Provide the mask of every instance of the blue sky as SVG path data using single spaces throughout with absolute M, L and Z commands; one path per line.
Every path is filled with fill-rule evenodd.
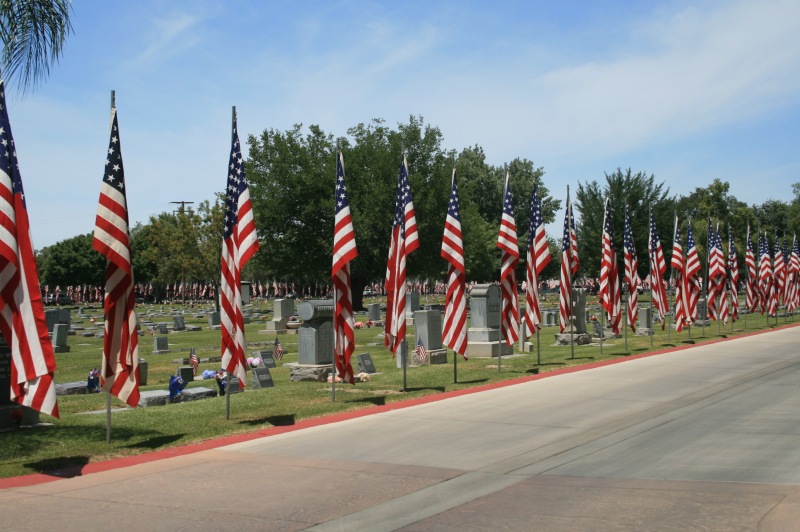
M 326 132 L 344 136 L 348 127 L 380 117 L 393 126 L 415 114 L 441 129 L 447 149 L 481 145 L 492 165 L 523 156 L 545 169 L 544 184 L 561 200 L 580 182 L 599 180 L 619 167 L 646 172 L 667 183 L 673 194 L 685 194 L 718 178 L 730 182 L 732 195 L 753 205 L 771 198 L 790 200 L 792 184 L 800 180 L 800 2 L 793 0 L 725 1 L 431 1 L 268 1 L 74 0 L 73 33 L 50 77 L 35 91 L 23 96 L 9 89 L 9 112 L 21 167 L 36 249 L 92 231 L 108 142 L 110 90 L 115 89 L 131 222 L 146 222 L 151 215 L 176 209 L 170 201 L 204 201 L 224 189 L 229 152 L 231 106 L 237 106 L 241 138 L 268 128 L 287 129 L 296 123 L 319 124 Z

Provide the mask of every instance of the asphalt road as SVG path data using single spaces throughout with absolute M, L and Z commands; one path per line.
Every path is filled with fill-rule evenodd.
M 538 379 L 523 383 L 294 431 L 194 453 L 31 486 L 0 490 L 0 527 L 4 530 L 82 530 L 99 527 L 117 530 L 305 530 L 800 530 L 800 328 L 795 327 Z

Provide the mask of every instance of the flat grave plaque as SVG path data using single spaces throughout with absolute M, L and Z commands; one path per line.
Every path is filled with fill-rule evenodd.
M 265 388 L 274 387 L 274 383 L 268 368 L 264 367 L 265 368 L 254 368 L 251 373 L 252 373 L 252 385 L 253 389 Z

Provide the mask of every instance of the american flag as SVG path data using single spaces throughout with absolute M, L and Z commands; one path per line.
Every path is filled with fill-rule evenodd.
M 241 284 L 241 271 L 259 247 L 252 212 L 252 208 L 239 141 L 235 111 L 232 126 L 232 141 L 226 190 L 225 213 L 221 259 L 221 314 L 220 318 L 222 366 L 228 373 L 237 377 L 243 389 L 246 385 L 246 367 L 244 325 L 242 313 Z
M 723 296 L 725 280 L 725 267 L 718 230 L 713 229 L 710 217 L 708 220 L 708 278 L 707 301 L 707 316 L 714 320 L 721 319 L 720 310 L 723 305 Z
M 674 309 L 674 321 L 677 332 L 681 332 L 684 326 L 692 325 L 688 319 L 684 269 L 684 260 L 682 247 L 679 230 L 679 220 L 676 213 L 674 225 L 674 236 L 672 254 L 670 263 L 672 271 L 675 275 L 675 288 L 676 286 Z
M 731 320 L 735 321 L 739 318 L 738 309 L 738 292 L 739 274 L 737 253 L 735 248 L 733 232 L 731 227 L 729 225 L 729 241 L 728 260 L 730 276 L 729 277 L 731 300 L 731 305 L 730 314 Z
M 669 311 L 666 290 L 663 281 L 663 276 L 666 270 L 666 264 L 660 239 L 655 222 L 655 219 L 651 210 L 650 217 L 650 231 L 649 254 L 651 285 L 651 297 L 653 306 L 656 310 L 658 319 L 661 324 L 663 329 L 665 325 L 665 316 Z
M 135 298 L 130 244 L 127 202 L 116 107 L 112 111 L 112 123 L 108 153 L 101 188 L 94 233 L 93 248 L 106 257 L 107 261 L 104 306 L 105 319 L 104 334 L 104 356 L 101 369 L 102 388 L 134 408 L 139 403 L 139 366 L 137 320 L 135 310 Z
M 638 288 L 641 282 L 638 273 L 638 260 L 633 239 L 628 208 L 626 204 L 624 218 L 624 255 L 625 281 L 628 287 L 629 294 L 627 304 L 627 319 L 632 331 L 635 333 L 636 329 L 636 323 L 638 319 Z
M 337 158 L 335 196 L 335 218 L 333 252 L 332 278 L 334 289 L 335 312 L 333 317 L 334 337 L 334 358 L 338 375 L 343 380 L 354 384 L 354 374 L 351 362 L 351 357 L 355 347 L 353 312 L 351 294 L 350 261 L 358 256 L 345 180 L 343 156 L 340 150 Z
M 464 254 L 461 225 L 459 197 L 454 167 L 453 171 L 451 193 L 445 224 L 441 250 L 440 254 L 448 263 L 448 272 L 442 340 L 443 344 L 466 358 L 467 341 L 466 312 L 466 290 Z
M 684 287 L 685 293 L 684 298 L 686 317 L 688 324 L 692 324 L 697 320 L 698 314 L 698 304 L 701 291 L 701 283 L 700 276 L 701 266 L 698 251 L 696 247 L 691 224 L 691 218 L 687 223 L 687 240 L 686 259 L 684 273 Z
M 784 294 L 786 283 L 786 270 L 787 270 L 784 256 L 776 230 L 774 234 L 774 264 L 773 273 L 775 297 L 777 299 Z
M 194 347 L 190 347 L 190 352 L 189 363 L 193 370 L 193 375 L 197 375 L 199 364 L 199 360 L 196 354 Z
M 569 201 L 569 197 L 568 196 L 567 207 L 569 215 L 569 228 L 571 252 L 571 270 L 572 278 L 574 278 L 578 271 L 580 264 L 578 252 L 578 247 L 577 234 L 573 211 L 572 205 Z
M 535 183 L 532 191 L 529 221 L 528 244 L 526 266 L 526 311 L 524 315 L 527 334 L 530 335 L 541 328 L 541 311 L 538 296 L 538 279 L 539 275 L 549 263 L 551 258 L 542 215 L 540 199 L 537 192 L 537 187 Z
M 748 223 L 747 231 L 745 255 L 746 289 L 746 308 L 752 313 L 757 311 L 760 299 L 759 295 L 758 276 L 755 249 L 752 239 L 749 225 Z
M 765 311 L 771 317 L 776 317 L 778 303 L 772 262 L 772 258 L 770 254 L 768 237 L 765 230 L 762 240 L 760 238 L 760 252 L 759 275 L 761 285 L 762 299 L 762 315 Z
M 571 206 L 569 200 L 569 190 L 567 195 L 562 242 L 562 256 L 560 273 L 559 292 L 559 322 L 560 332 L 562 333 L 569 327 L 572 316 L 572 277 L 576 269 L 573 262 L 577 257 L 573 252 L 571 232 Z
M 427 360 L 427 352 L 423 344 L 421 336 L 417 342 L 416 346 L 415 351 L 419 360 L 423 362 Z
M 399 172 L 394 219 L 390 242 L 386 279 L 387 303 L 387 311 L 385 327 L 385 344 L 395 357 L 398 349 L 405 338 L 406 332 L 405 306 L 406 302 L 406 263 L 408 255 L 419 246 L 415 216 L 408 176 L 408 168 L 405 154 L 404 153 Z
M 788 270 L 787 281 L 787 311 L 792 312 L 797 308 L 800 301 L 800 291 L 798 291 L 798 282 L 800 282 L 800 248 L 795 234 L 793 241 Z
M 273 348 L 273 355 L 274 359 L 279 361 L 283 359 L 284 351 L 280 342 L 279 341 L 278 337 L 276 337 L 275 340 Z
M 606 197 L 602 238 L 599 292 L 599 300 L 608 317 L 609 325 L 615 334 L 619 334 L 620 330 L 621 316 L 620 285 L 615 247 L 613 240 L 613 231 L 610 199 Z
M 509 346 L 514 344 L 518 339 L 519 308 L 516 278 L 516 270 L 519 260 L 519 251 L 515 220 L 513 212 L 513 199 L 510 188 L 508 171 L 506 175 L 504 196 L 500 227 L 496 246 L 502 250 L 501 262 L 500 283 L 502 300 L 501 307 L 501 336 Z
M 0 225 L 3 229 L 0 233 L 0 308 L 0 331 L 11 349 L 10 392 L 0 390 L 8 398 L 17 403 L 54 417 L 59 417 L 53 374 L 56 368 L 54 352 L 48 333 L 41 296 L 38 274 L 31 239 L 26 205 L 16 152 L 6 105 L 4 81 L 0 81 L 0 140 L 4 148 L 0 152 Z

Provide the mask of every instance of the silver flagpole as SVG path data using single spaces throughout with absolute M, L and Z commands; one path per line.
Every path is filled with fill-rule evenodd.
M 109 391 L 106 391 L 106 439 L 108 445 L 111 441 L 111 395 Z M 113 114 L 115 107 L 115 92 L 113 89 L 111 92 L 111 113 L 112 115 L 111 119 L 113 124 Z M 106 355 L 104 351 L 104 356 Z M 104 322 L 106 321 L 104 318 Z

